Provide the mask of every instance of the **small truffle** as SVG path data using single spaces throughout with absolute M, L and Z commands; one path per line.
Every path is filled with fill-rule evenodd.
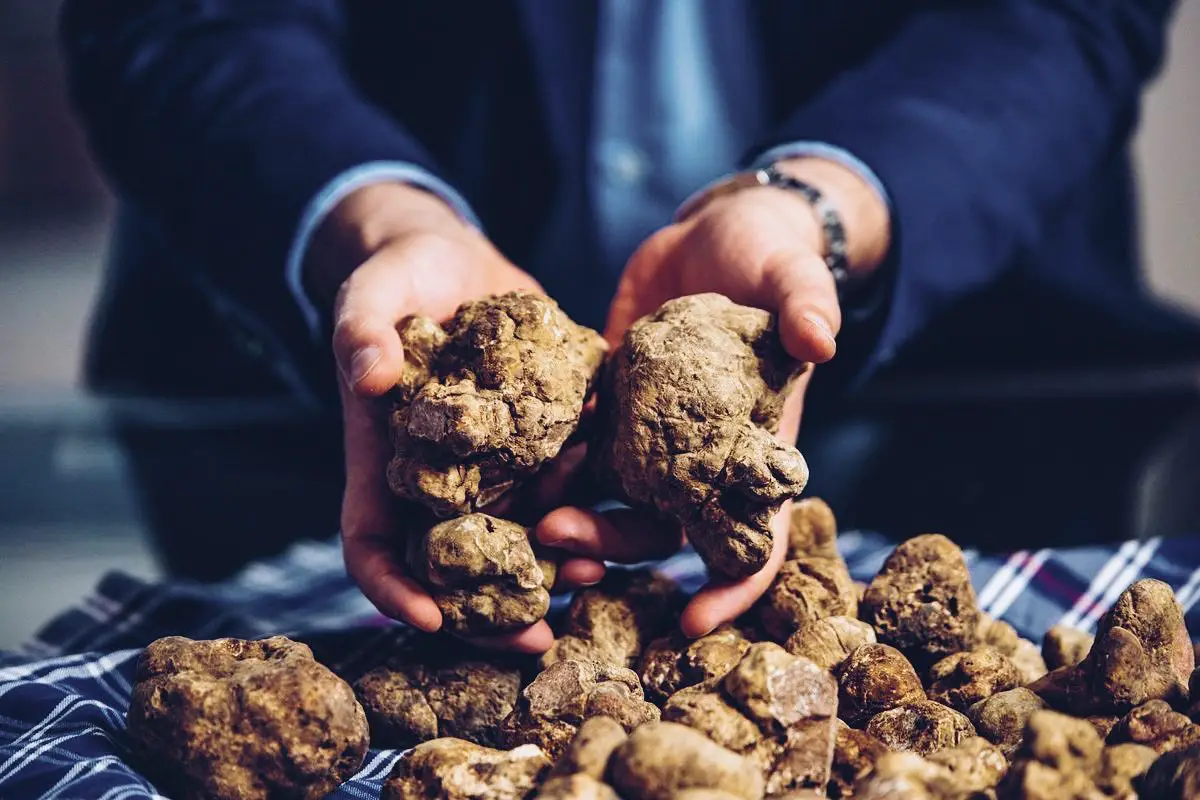
M 994 647 L 984 646 L 968 652 L 957 653 L 940 660 L 930 668 L 928 694 L 929 698 L 949 706 L 964 713 L 975 703 L 1018 686 L 1020 682 L 1020 675 L 1014 665 Z
M 1013 627 L 1006 622 L 992 618 L 989 614 L 981 612 L 977 632 L 977 645 L 994 647 L 1016 667 L 1022 686 L 1037 680 L 1047 673 L 1047 669 L 1039 647 L 1034 643 L 1019 636 Z
M 815 558 L 840 559 L 840 555 L 836 545 L 837 533 L 837 524 L 833 511 L 823 499 L 808 496 L 793 503 L 790 519 L 789 532 L 788 559 Z
M 1192 800 L 1200 796 L 1200 745 L 1194 745 L 1185 749 L 1166 754 L 1156 760 L 1142 777 L 1134 782 L 1140 797 L 1158 800 Z
M 454 737 L 485 745 L 492 744 L 496 727 L 514 708 L 522 684 L 519 669 L 481 660 L 465 658 L 434 658 L 431 663 L 421 663 L 418 653 L 406 652 L 366 674 L 355 684 L 355 690 L 367 714 L 373 745 L 384 748 L 405 748 L 421 742 L 441 737 Z
M 139 658 L 127 721 L 128 735 L 140 766 L 163 788 L 180 797 L 244 800 L 290 797 L 313 799 L 323 797 L 360 769 L 368 749 L 368 722 L 349 685 L 314 660 L 309 647 L 279 636 L 257 641 L 230 639 L 199 641 L 169 636 L 151 643 Z
M 609 572 L 600 584 L 577 592 L 570 603 L 563 632 L 542 659 L 543 668 L 562 660 L 591 660 L 622 667 L 633 667 L 648 642 L 668 630 L 682 604 L 682 594 L 674 582 L 648 571 L 613 570 Z
M 1152 700 L 1132 710 L 1113 727 L 1107 738 L 1108 744 L 1134 743 L 1150 747 L 1160 754 L 1189 747 L 1200 742 L 1200 728 L 1185 715 L 1175 711 L 1164 700 Z
M 627 739 L 627 733 L 620 723 L 607 716 L 597 716 L 584 720 L 552 770 L 552 777 L 583 774 L 599 780 L 604 778 L 611 755 Z
M 785 562 L 773 582 L 756 607 L 761 628 L 774 640 L 782 642 L 802 627 L 819 619 L 832 616 L 857 617 L 857 603 L 851 578 L 844 563 L 839 560 L 822 558 L 805 558 Z
M 1060 800 L 1064 798 L 1103 798 L 1095 782 L 1101 770 L 1102 743 L 1091 724 L 1053 711 L 1037 711 L 1030 716 L 1025 730 L 1023 743 L 999 788 L 999 796 L 1007 800 Z
M 658 704 L 666 702 L 667 698 L 684 688 L 695 686 L 710 689 L 741 660 L 751 643 L 734 627 L 726 623 L 707 635 L 691 641 L 678 632 L 652 642 L 647 648 L 641 662 L 641 679 L 648 699 Z
M 976 731 L 967 717 L 948 707 L 930 700 L 918 700 L 882 712 L 871 718 L 866 730 L 893 750 L 915 752 L 925 757 L 942 749 L 956 746 L 965 739 L 976 735 Z
M 420 744 L 403 755 L 396 763 L 382 789 L 381 800 L 423 800 L 434 797 L 444 800 L 523 800 L 531 794 L 550 767 L 550 760 L 537 746 L 527 745 L 508 751 L 495 750 L 455 738 L 440 738 Z
M 945 767 L 953 777 L 953 781 L 963 793 L 981 792 L 996 786 L 1006 773 L 1008 766 L 1007 759 L 997 747 L 981 737 L 973 736 L 963 740 L 956 746 L 936 751 L 927 757 L 930 762 Z
M 885 745 L 873 736 L 864 731 L 842 726 L 837 732 L 830 780 L 827 788 L 828 796 L 834 800 L 851 797 L 854 785 L 875 766 L 876 761 L 889 751 Z
M 573 323 L 550 298 L 521 291 L 464 303 L 444 328 L 426 317 L 409 317 L 398 327 L 405 354 L 403 371 L 392 395 L 396 401 L 390 419 L 394 456 L 388 468 L 388 483 L 398 496 L 412 500 L 443 517 L 479 511 L 531 477 L 541 466 L 555 457 L 578 427 L 585 402 L 601 366 L 607 346 L 598 333 Z
M 860 617 L 875 628 L 879 641 L 896 647 L 922 668 L 948 655 L 971 648 L 975 644 L 979 619 L 976 597 L 961 550 L 944 536 L 930 534 L 916 537 L 900 544 L 887 559 L 865 594 Z
M 843 664 L 839 678 L 839 716 L 852 726 L 860 727 L 880 712 L 926 698 L 921 682 L 915 670 L 902 653 L 890 646 L 882 644 L 865 644 L 853 651 Z
M 998 693 L 972 705 L 967 713 L 979 734 L 996 745 L 1007 758 L 1011 758 L 1020 747 L 1028 719 L 1035 712 L 1046 708 L 1045 701 L 1023 686 Z
M 518 524 L 477 512 L 433 525 L 422 537 L 413 537 L 408 560 L 412 571 L 430 590 L 443 616 L 445 629 L 458 635 L 477 636 L 512 631 L 528 626 L 543 618 L 549 609 L 551 582 L 534 553 L 528 529 Z
M 589 661 L 568 660 L 556 663 L 542 672 L 522 691 L 516 709 L 500 724 L 499 740 L 504 747 L 514 747 L 524 744 L 537 744 L 555 760 L 561 755 L 585 719 L 595 716 L 610 716 L 628 732 L 641 724 L 660 718 L 659 709 L 644 701 L 639 679 L 631 670 Z
M 1076 665 L 1086 657 L 1094 642 L 1094 637 L 1084 631 L 1061 624 L 1050 628 L 1043 641 L 1042 654 L 1048 669 L 1054 669 Z
M 1118 798 L 1137 798 L 1134 782 L 1143 775 L 1158 758 L 1159 754 L 1151 748 L 1137 744 L 1127 743 L 1106 747 L 1102 753 L 1100 773 L 1096 781 L 1097 787 L 1108 796 Z M 1147 797 L 1155 797 L 1158 795 L 1147 795 Z
M 602 383 L 598 435 L 592 446 L 602 479 L 633 505 L 649 507 L 680 524 L 711 573 L 738 580 L 761 570 L 771 554 L 774 537 L 769 523 L 785 502 L 800 495 L 808 478 L 808 468 L 798 450 L 774 436 L 787 393 L 806 366 L 788 356 L 780 341 L 775 318 L 765 311 L 737 305 L 717 293 L 677 297 L 632 325 L 608 363 Z
M 1007 765 L 1004 759 L 994 747 L 977 737 L 970 737 L 955 747 L 939 751 L 927 759 L 910 752 L 888 753 L 879 758 L 873 771 L 863 776 L 854 788 L 853 799 L 858 800 L 963 800 L 990 796 L 990 790 L 1003 775 Z
M 805 657 L 822 667 L 837 673 L 850 654 L 863 645 L 876 643 L 875 632 L 869 625 L 854 618 L 843 616 L 832 616 L 816 620 L 805 625 L 789 637 L 783 647 L 793 654 Z
M 671 800 L 677 793 L 689 788 L 704 788 L 724 791 L 743 800 L 760 800 L 764 793 L 763 779 L 758 767 L 748 760 L 718 745 L 699 732 L 685 726 L 667 722 L 645 724 L 635 730 L 613 755 L 610 764 L 610 776 L 613 785 L 626 800 Z

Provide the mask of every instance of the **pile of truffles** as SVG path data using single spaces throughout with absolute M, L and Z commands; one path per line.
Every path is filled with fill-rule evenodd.
M 536 662 L 423 639 L 403 646 L 350 687 L 315 661 L 307 647 L 279 637 L 257 642 L 160 640 L 143 654 L 128 729 L 136 752 L 160 785 L 188 798 L 321 797 L 359 768 L 370 744 L 404 749 L 382 791 L 391 800 L 688 800 L 854 798 L 861 800 L 1178 800 L 1200 797 L 1200 676 L 1180 605 L 1164 583 L 1144 579 L 1127 588 L 1100 621 L 1095 635 L 1055 626 L 1038 647 L 979 611 L 961 551 L 944 537 L 928 534 L 900 543 L 868 586 L 856 588 L 832 545 L 836 528 L 832 512 L 817 498 L 793 505 L 788 564 L 754 610 L 696 640 L 686 640 L 674 626 L 684 596 L 672 582 L 647 570 L 612 571 L 599 585 L 576 593 L 560 624 L 556 646 Z
M 464 304 L 444 326 L 422 316 L 405 319 L 399 328 L 405 351 L 405 370 L 394 390 L 390 426 L 394 451 L 387 475 L 393 493 L 412 506 L 407 558 L 412 573 L 433 595 L 450 630 L 466 637 L 501 633 L 525 627 L 546 615 L 554 564 L 538 557 L 524 527 L 483 513 L 529 480 L 574 439 L 587 440 L 591 472 L 614 497 L 684 529 L 711 572 L 734 579 L 756 573 L 767 563 L 773 540 L 769 523 L 785 502 L 799 496 L 808 478 L 807 466 L 796 448 L 774 437 L 786 396 L 806 366 L 784 352 L 773 315 L 709 293 L 666 302 L 657 312 L 635 323 L 605 365 L 606 346 L 600 335 L 571 321 L 552 300 L 539 295 L 516 292 Z M 587 401 L 597 387 L 595 431 L 587 438 L 580 429 Z M 564 651 L 577 651 L 578 641 L 563 645 Z
M 685 595 L 673 582 L 648 570 L 611 570 L 599 584 L 576 593 L 558 624 L 556 643 L 539 659 L 504 656 L 437 639 L 410 640 L 351 685 L 314 660 L 307 646 L 279 637 L 259 641 L 163 639 L 141 656 L 128 719 L 128 738 L 139 763 L 171 796 L 217 798 L 320 798 L 361 768 L 369 746 L 404 749 L 382 791 L 391 800 L 724 800 L 855 798 L 859 800 L 1177 800 L 1200 797 L 1200 674 L 1181 608 L 1167 584 L 1144 579 L 1124 591 L 1091 634 L 1055 626 L 1039 646 L 980 610 L 961 549 L 941 535 L 921 535 L 898 545 L 869 584 L 856 583 L 836 549 L 836 519 L 826 503 L 811 497 L 791 505 L 786 561 L 758 603 L 742 617 L 692 641 L 676 629 Z M 390 484 L 427 521 L 407 539 L 407 564 L 434 596 L 449 630 L 467 638 L 526 626 L 545 616 L 557 567 L 531 541 L 529 529 L 481 510 L 528 480 L 577 435 L 588 396 L 598 387 L 598 417 L 589 445 L 592 467 L 619 497 L 684 528 L 711 571 L 730 578 L 760 570 L 772 548 L 768 520 L 801 491 L 808 473 L 799 452 L 772 437 L 784 398 L 803 366 L 784 355 L 771 316 L 711 294 L 682 298 L 635 324 L 603 370 L 605 344 L 541 296 L 516 293 L 464 305 L 445 326 L 414 317 L 402 325 L 408 367 L 395 393 Z

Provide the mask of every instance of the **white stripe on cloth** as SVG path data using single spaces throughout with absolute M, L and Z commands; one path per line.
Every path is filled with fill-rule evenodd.
M 1186 614 L 1195 603 L 1199 595 L 1197 590 L 1200 589 L 1200 567 L 1197 567 L 1191 574 L 1189 578 L 1176 594 L 1177 599 Z
M 1113 581 L 1105 591 L 1102 602 L 1094 604 L 1082 621 L 1082 629 L 1090 633 L 1100 618 L 1127 588 L 1140 577 L 1142 570 L 1154 555 L 1161 543 L 1161 538 L 1155 537 L 1145 541 L 1138 549 L 1128 564 Z
M 978 594 L 977 603 L 980 608 L 985 610 L 1016 575 L 1019 566 L 1023 564 L 1028 555 L 1028 551 L 1017 551 L 1009 556 L 1007 560 L 991 577 Z
M 73 661 L 82 662 L 75 665 L 63 665 L 44 674 L 31 677 L 33 673 L 45 668 L 49 662 L 40 662 L 29 668 L 15 667 L 0 671 L 0 698 L 11 690 L 27 685 L 31 681 L 46 684 L 51 684 L 69 678 L 77 679 L 98 678 L 102 675 L 113 672 L 122 664 L 140 654 L 141 650 L 124 650 L 99 656 L 83 655 L 54 660 L 65 662 Z M 113 695 L 123 704 L 128 700 L 128 696 Z
M 85 729 L 71 732 L 53 739 L 35 741 L 15 753 L 0 766 L 0 785 L 3 785 L 8 778 L 20 772 L 27 766 L 34 762 L 47 752 L 70 740 L 91 734 L 91 730 Z
M 1082 616 L 1090 610 L 1099 595 L 1125 566 L 1139 547 L 1138 542 L 1130 541 L 1122 544 L 1095 575 L 1085 592 L 1078 598 L 1069 611 L 1059 619 L 1059 624 L 1075 628 L 1080 626 Z
M 1051 550 L 1044 549 L 1036 552 L 1027 561 L 1017 577 L 1012 580 L 991 606 L 984 609 L 995 618 L 1001 618 L 1026 588 L 1027 588 L 1031 581 L 1051 555 Z
M 95 760 L 81 761 L 77 763 L 52 787 L 42 796 L 42 800 L 52 800 L 59 797 L 70 798 L 74 795 L 64 793 L 72 789 L 76 783 L 85 783 L 90 776 L 113 766 L 129 769 L 118 756 L 105 756 Z

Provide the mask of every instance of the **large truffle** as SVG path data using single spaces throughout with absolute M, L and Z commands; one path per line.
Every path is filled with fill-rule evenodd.
M 475 636 L 506 632 L 526 627 L 543 618 L 549 609 L 553 572 L 536 558 L 526 527 L 479 512 L 445 521 L 433 526 L 422 537 L 414 537 L 410 544 L 409 561 L 413 573 L 429 588 L 440 611 L 447 630 L 460 635 Z
M 591 660 L 623 667 L 632 667 L 648 643 L 670 627 L 682 605 L 682 594 L 675 582 L 648 571 L 630 571 L 614 570 L 609 572 L 600 584 L 578 591 L 571 601 L 562 633 L 542 659 L 543 667 L 566 659 Z
M 785 562 L 769 588 L 756 607 L 761 628 L 774 640 L 782 642 L 803 627 L 822 618 L 834 616 L 857 617 L 858 605 L 853 584 L 845 564 L 839 559 L 817 558 L 803 558 Z
M 921 668 L 945 656 L 972 648 L 976 640 L 979 615 L 975 594 L 961 550 L 944 536 L 932 534 L 915 537 L 900 544 L 887 559 L 879 573 L 869 585 L 862 602 L 861 617 L 875 628 L 879 641 L 897 647 Z
M 407 318 L 399 327 L 406 363 L 393 395 L 396 401 L 390 420 L 395 455 L 388 468 L 388 482 L 397 495 L 415 501 L 442 516 L 470 513 L 490 504 L 536 472 L 545 463 L 554 458 L 578 427 L 586 397 L 601 365 L 606 347 L 600 335 L 571 321 L 553 301 L 541 295 L 515 292 L 465 303 L 444 327 L 425 317 Z
M 763 777 L 755 764 L 715 743 L 699 732 L 685 726 L 666 722 L 646 724 L 635 730 L 613 755 L 609 766 L 612 783 L 625 800 L 672 800 L 678 793 L 690 788 L 703 788 L 723 791 L 741 800 L 760 800 L 764 792 Z
M 441 738 L 418 745 L 398 760 L 383 787 L 381 800 L 425 800 L 436 797 L 440 800 L 523 800 L 530 795 L 551 765 L 547 755 L 535 746 L 526 745 L 507 752 L 483 747 L 456 738 Z
M 592 661 L 566 660 L 552 665 L 542 672 L 522 691 L 516 708 L 500 726 L 498 739 L 506 748 L 525 744 L 537 744 L 553 758 L 558 758 L 575 735 L 584 720 L 594 716 L 609 716 L 629 731 L 646 722 L 659 719 L 659 709 L 645 700 L 637 675 L 630 670 Z
M 726 623 L 707 635 L 691 641 L 678 632 L 651 642 L 644 653 L 641 663 L 641 679 L 648 699 L 659 704 L 663 703 L 672 695 L 684 688 L 698 686 L 704 689 L 710 689 L 739 662 L 752 644 L 735 626 Z
M 521 686 L 521 675 L 517 668 L 475 658 L 430 656 L 407 649 L 356 681 L 355 690 L 366 712 L 374 746 L 386 748 L 403 748 L 438 737 L 454 737 L 485 745 L 493 744 L 497 726 L 514 709 Z
M 1173 704 L 1185 703 L 1189 695 L 1188 681 L 1195 666 L 1195 655 L 1184 621 L 1183 613 L 1169 586 L 1161 581 L 1146 579 L 1135 583 L 1123 592 L 1113 607 L 1101 619 L 1093 646 L 1082 662 L 1054 670 L 1029 687 L 1043 697 L 1051 706 L 1081 715 L 1122 714 L 1149 700 L 1161 699 Z
M 869 625 L 854 618 L 843 616 L 833 616 L 818 619 L 803 626 L 786 640 L 784 647 L 793 654 L 806 657 L 823 667 L 837 673 L 848 657 L 862 645 L 876 643 L 875 632 Z
M 257 641 L 230 639 L 198 641 L 170 636 L 150 644 L 139 659 L 128 717 L 128 734 L 139 763 L 166 790 L 177 797 L 246 800 L 286 797 L 317 799 L 325 796 L 360 768 L 368 748 L 367 720 L 350 686 L 313 659 L 309 647 L 280 636 Z
M 861 727 L 878 713 L 912 702 L 927 698 L 919 677 L 904 655 L 894 648 L 884 644 L 866 644 L 855 649 L 843 663 L 839 677 L 839 716 L 852 726 Z
M 634 323 L 610 360 L 602 386 L 601 425 L 594 447 L 599 466 L 607 481 L 631 503 L 653 508 L 682 525 L 710 572 L 734 579 L 754 574 L 766 564 L 774 543 L 770 522 L 784 502 L 801 494 L 809 472 L 798 450 L 774 437 L 786 394 L 804 367 L 784 352 L 772 314 L 737 305 L 719 294 L 701 294 L 668 301 L 658 311 Z

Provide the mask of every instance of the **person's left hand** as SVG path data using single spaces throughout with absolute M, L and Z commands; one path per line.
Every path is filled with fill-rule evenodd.
M 717 291 L 740 303 L 778 312 L 780 337 L 788 353 L 802 362 L 823 363 L 834 357 L 841 316 L 835 282 L 822 256 L 823 234 L 812 209 L 802 198 L 774 187 L 756 187 L 714 199 L 688 218 L 658 230 L 636 251 L 625 268 L 610 310 L 605 335 L 612 347 L 619 343 L 629 325 L 674 297 Z M 539 541 L 585 556 L 632 563 L 665 557 L 680 548 L 684 536 L 627 509 L 601 514 L 571 506 L 551 512 L 537 527 Z M 698 637 L 745 612 L 766 591 L 786 556 L 787 505 L 774 521 L 776 545 L 766 566 L 757 574 L 733 583 L 710 583 L 691 600 L 680 621 L 684 634 Z M 798 383 L 786 405 L 778 434 L 784 440 L 795 441 L 810 370 Z

